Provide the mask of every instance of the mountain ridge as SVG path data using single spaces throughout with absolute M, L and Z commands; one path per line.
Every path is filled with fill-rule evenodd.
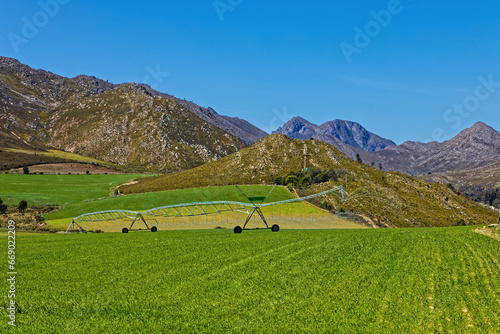
M 218 115 L 212 108 L 204 108 L 197 105 L 154 90 L 147 85 L 131 83 L 115 84 L 87 75 L 79 75 L 72 78 L 63 77 L 41 69 L 34 69 L 12 58 L 0 57 L 0 148 L 17 148 L 42 150 L 46 148 L 56 148 L 103 159 L 109 162 L 119 160 L 117 156 L 125 152 L 136 152 L 130 156 L 132 166 L 158 171 L 186 169 L 219 158 L 261 139 L 266 133 L 246 121 Z M 165 148 L 170 146 L 181 151 L 172 154 L 178 159 L 165 157 Z M 129 127 L 132 122 L 131 114 L 143 120 Z M 125 166 L 130 163 L 122 158 L 119 163 Z M 124 149 L 127 145 L 138 146 L 132 150 Z M 109 92 L 122 92 L 124 97 Z M 166 126 L 166 118 L 174 122 Z M 141 136 L 134 135 L 133 131 L 144 134 Z M 80 127 L 93 132 L 80 131 Z M 110 138 L 120 133 L 120 138 Z M 149 130 L 144 133 L 141 126 Z M 110 153 L 102 152 L 105 147 Z M 88 106 L 93 106 L 91 112 Z
M 389 146 L 397 145 L 393 141 L 381 137 L 367 130 L 357 122 L 343 120 L 337 119 L 325 122 L 320 125 L 314 124 L 301 117 L 294 117 L 272 133 L 280 133 L 286 135 L 291 138 L 300 139 L 304 139 L 315 138 L 336 146 L 345 146 L 341 143 L 351 146 L 349 147 L 344 147 L 344 150 L 351 151 L 350 147 L 365 151 L 377 151 Z M 344 152 L 351 156 L 350 152 Z
M 403 172 L 412 175 L 420 175 L 432 173 L 467 170 L 485 166 L 494 162 L 500 161 L 500 133 L 493 128 L 482 122 L 476 122 L 472 127 L 463 130 L 454 137 L 449 140 L 440 143 L 436 142 L 425 143 L 409 141 L 396 146 L 388 147 L 382 150 L 375 152 L 362 152 L 360 155 L 364 161 L 371 161 L 382 164 L 386 170 L 393 170 Z

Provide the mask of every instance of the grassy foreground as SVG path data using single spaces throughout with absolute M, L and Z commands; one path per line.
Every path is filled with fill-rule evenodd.
M 22 311 L 17 316 L 17 330 L 24 333 L 125 333 L 210 332 L 214 333 L 283 332 L 394 333 L 439 332 L 496 333 L 500 327 L 500 245 L 498 241 L 476 233 L 469 227 L 452 228 L 297 231 L 252 231 L 237 235 L 225 230 L 139 232 L 126 234 L 58 235 L 37 236 L 21 235 L 17 236 L 17 302 Z M 0 324 L 0 333 L 8 332 L 5 318 Z M 6 304 L 2 299 L 0 303 L 4 313 Z M 1 287 L 5 292 L 7 287 L 4 279 Z M 6 237 L 1 237 L 2 242 L 6 249 Z

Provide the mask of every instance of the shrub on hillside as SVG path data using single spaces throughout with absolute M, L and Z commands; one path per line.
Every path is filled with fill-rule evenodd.
M 461 219 L 463 220 L 459 220 L 459 221 L 452 224 L 452 226 L 467 226 L 471 225 L 470 223 L 465 221 L 466 220 Z
M 492 203 L 492 206 L 498 209 L 500 209 L 500 198 L 496 198 Z
M 7 209 L 7 206 L 5 204 L 4 205 L 2 200 L 0 197 L 0 214 L 2 214 L 6 213 Z
M 19 202 L 18 209 L 19 211 L 23 213 L 24 213 L 28 205 L 26 200 L 22 200 Z
M 307 187 L 313 184 L 321 183 L 329 181 L 338 179 L 338 172 L 332 168 L 328 169 L 321 169 L 312 167 L 305 171 L 292 172 L 284 176 L 278 176 L 272 177 L 272 181 L 276 184 L 280 185 L 291 186 L 299 188 Z

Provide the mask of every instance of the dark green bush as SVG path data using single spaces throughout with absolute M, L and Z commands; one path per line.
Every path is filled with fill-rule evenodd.
M 272 182 L 279 185 L 290 185 L 294 187 L 300 188 L 304 188 L 309 186 L 313 184 L 316 184 L 338 179 L 339 173 L 332 168 L 330 169 L 321 169 L 312 167 L 305 171 L 292 172 L 284 176 L 276 176 L 272 177 Z

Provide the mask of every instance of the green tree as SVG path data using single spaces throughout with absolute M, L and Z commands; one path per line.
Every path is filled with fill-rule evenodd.
M 285 184 L 288 185 L 297 186 L 299 180 L 296 175 L 292 175 L 294 174 L 287 176 L 285 180 Z
M 360 153 L 356 154 L 356 161 L 360 163 L 364 163 L 363 162 L 359 154 Z
M 20 212 L 24 213 L 28 205 L 26 200 L 21 200 L 19 203 L 18 208 Z
M 0 197 L 0 214 L 4 214 L 7 210 L 7 206 L 5 204 L 4 205 L 2 200 Z
M 23 168 L 23 174 L 30 174 L 29 169 L 27 165 L 24 165 Z

